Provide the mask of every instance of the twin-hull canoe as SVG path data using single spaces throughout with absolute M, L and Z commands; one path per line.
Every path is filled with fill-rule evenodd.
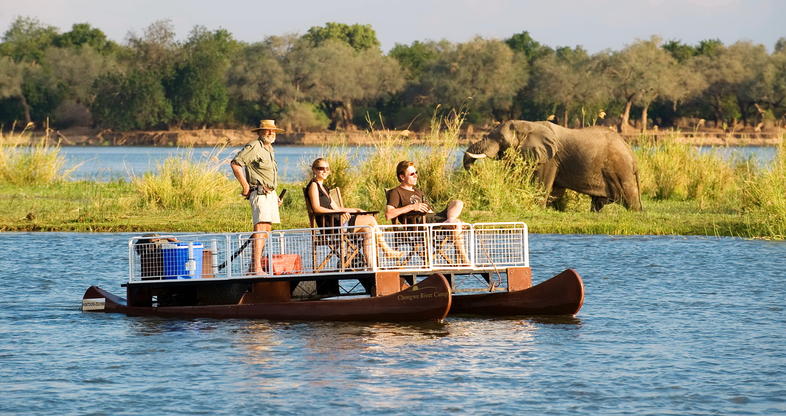
M 446 228 L 445 224 L 424 224 L 370 227 L 327 227 L 266 232 L 265 236 L 243 233 L 204 234 L 169 236 L 148 235 L 131 238 L 128 243 L 129 273 L 125 300 L 95 286 L 89 288 L 83 298 L 83 310 L 170 317 L 253 318 L 291 320 L 393 321 L 440 321 L 449 313 L 494 316 L 539 315 L 574 315 L 583 305 L 584 288 L 581 277 L 572 269 L 532 287 L 526 223 L 464 223 L 460 229 Z M 368 250 L 365 240 L 368 236 L 373 242 L 384 238 L 404 255 L 392 257 L 380 250 Z M 256 268 L 251 242 L 255 239 L 266 248 Z
M 440 274 L 434 274 L 419 283 L 399 292 L 383 296 L 362 298 L 323 300 L 260 302 L 247 303 L 243 298 L 238 304 L 226 305 L 171 306 L 162 307 L 128 306 L 126 300 L 95 286 L 91 286 L 86 292 L 83 298 L 83 309 L 87 311 L 124 313 L 133 316 L 236 318 L 288 320 L 363 321 L 411 322 L 424 321 L 441 321 L 447 316 L 451 303 L 451 290 L 445 277 Z
M 575 315 L 583 305 L 584 295 L 584 288 L 582 279 L 574 269 L 568 269 L 546 281 L 529 288 L 515 291 L 465 295 L 454 294 L 450 314 L 465 314 L 491 316 L 539 315 Z

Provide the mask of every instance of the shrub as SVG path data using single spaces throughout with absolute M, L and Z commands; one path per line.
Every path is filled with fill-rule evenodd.
M 40 184 L 49 184 L 66 180 L 78 166 L 65 170 L 65 159 L 60 153 L 60 145 L 49 145 L 47 136 L 42 137 L 38 142 L 30 146 L 19 144 L 29 142 L 29 135 L 24 132 L 20 134 L 0 135 L 0 181 L 11 184 L 19 185 Z
M 282 124 L 289 126 L 295 131 L 317 131 L 326 129 L 330 122 L 329 118 L 313 104 L 305 103 L 295 103 L 285 111 L 282 117 Z
M 168 209 L 178 209 L 185 208 L 194 209 L 214 207 L 225 201 L 232 194 L 237 191 L 236 186 L 220 170 L 227 165 L 228 160 L 219 160 L 217 156 L 222 151 L 219 147 L 203 157 L 194 162 L 190 153 L 184 158 L 170 157 L 159 164 L 155 172 L 149 172 L 140 177 L 133 177 L 132 183 L 139 196 L 140 205 Z

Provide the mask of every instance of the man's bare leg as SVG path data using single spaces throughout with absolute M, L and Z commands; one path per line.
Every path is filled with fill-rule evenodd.
M 255 232 L 252 236 L 252 243 L 253 247 L 252 254 L 252 264 L 251 271 L 255 274 L 260 274 L 264 272 L 262 269 L 262 254 L 268 234 L 272 229 L 272 224 L 267 222 L 262 222 L 254 224 L 254 230 Z
M 464 206 L 463 200 L 454 200 L 449 203 L 447 210 L 447 217 L 446 223 L 456 224 L 453 233 L 453 238 L 457 253 L 459 255 L 461 264 L 470 264 L 470 260 L 464 245 L 463 232 L 463 223 L 459 218 Z
M 459 200 L 454 200 L 449 203 L 447 210 L 447 222 L 456 223 L 463 209 L 464 205 L 463 201 Z

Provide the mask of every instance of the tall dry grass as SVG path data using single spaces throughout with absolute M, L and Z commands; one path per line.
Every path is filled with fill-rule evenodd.
M 444 114 L 437 106 L 431 120 L 429 132 L 425 135 L 423 145 L 414 146 L 408 143 L 406 137 L 384 131 L 371 131 L 377 145 L 365 161 L 359 165 L 353 176 L 357 184 L 353 189 L 353 198 L 362 208 L 377 210 L 384 208 L 386 201 L 385 191 L 398 186 L 399 182 L 396 176 L 395 168 L 400 161 L 407 160 L 414 162 L 418 171 L 418 186 L 429 198 L 432 205 L 441 206 L 456 198 L 455 186 L 456 166 L 455 154 L 458 144 L 460 130 L 466 114 L 461 111 L 450 111 Z
M 760 229 L 755 234 L 766 235 L 782 239 L 786 238 L 786 147 L 782 142 L 770 167 L 759 172 L 754 172 L 749 179 L 745 181 L 745 185 L 743 194 L 745 211 L 755 218 L 755 227 Z
M 635 151 L 639 169 L 641 193 L 657 200 L 696 200 L 701 208 L 738 205 L 741 186 L 746 170 L 751 168 L 749 162 L 728 161 L 715 151 L 702 152 L 695 146 L 676 142 L 672 137 L 656 141 L 645 141 Z
M 237 187 L 221 170 L 228 164 L 228 160 L 217 157 L 224 147 L 217 147 L 207 154 L 200 156 L 198 160 L 193 160 L 191 152 L 184 157 L 171 157 L 166 159 L 158 165 L 156 171 L 146 173 L 142 176 L 132 178 L 132 184 L 138 195 L 138 201 L 141 206 L 168 209 L 190 209 L 211 208 L 219 205 L 237 192 Z
M 50 145 L 48 135 L 44 136 L 31 145 L 25 145 L 32 140 L 29 130 L 24 130 L 20 133 L 13 132 L 6 134 L 0 133 L 0 182 L 17 185 L 33 184 L 50 184 L 67 180 L 70 175 L 78 166 L 66 169 L 66 160 L 60 153 L 60 145 Z
M 475 210 L 519 214 L 539 209 L 545 197 L 545 190 L 533 180 L 537 163 L 525 159 L 521 153 L 509 148 L 499 161 L 483 159 L 473 164 L 469 171 L 460 171 L 456 178 L 454 186 L 456 194 L 463 200 L 468 208 Z

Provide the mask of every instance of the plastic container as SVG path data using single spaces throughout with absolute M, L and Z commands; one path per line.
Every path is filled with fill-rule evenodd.
M 199 243 L 178 242 L 165 244 L 162 247 L 164 279 L 183 279 L 200 278 L 202 273 L 203 244 Z

